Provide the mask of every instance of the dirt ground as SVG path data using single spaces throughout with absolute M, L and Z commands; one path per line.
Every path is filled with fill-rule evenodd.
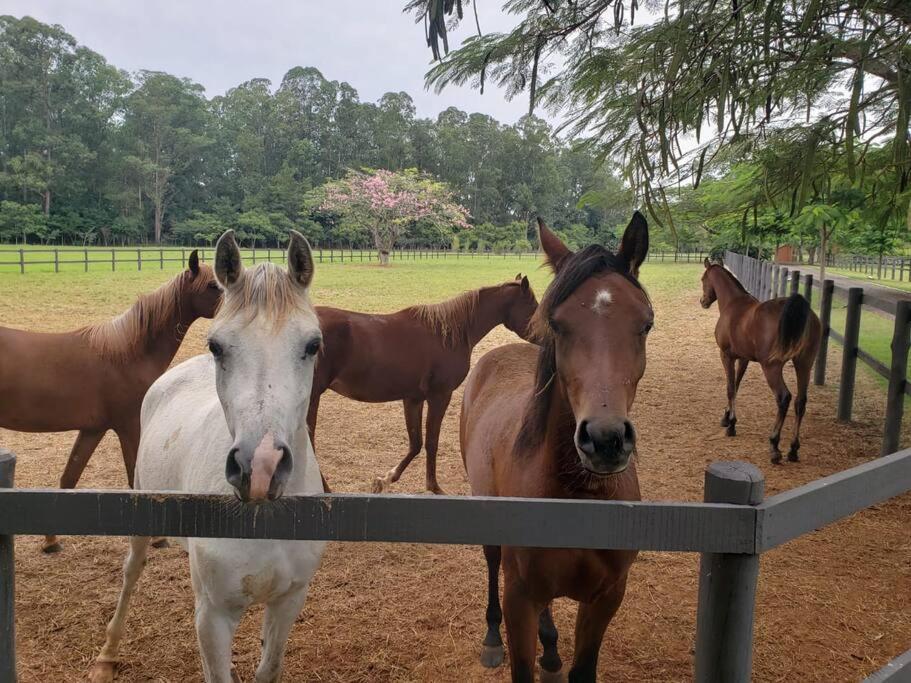
M 480 549 L 472 547 L 331 543 L 288 645 L 285 681 L 506 681 L 508 668 L 487 672 L 477 661 L 484 630 L 485 567 Z M 767 496 L 861 463 L 878 453 L 884 390 L 863 372 L 857 388 L 855 423 L 843 426 L 834 419 L 840 347 L 832 344 L 827 387 L 812 387 L 802 438 L 802 463 L 775 467 L 768 464 L 766 436 L 773 418 L 773 398 L 756 366 L 748 371 L 738 403 L 738 437 L 726 438 L 718 423 L 725 403 L 723 373 L 711 332 L 718 312 L 701 312 L 695 290 L 655 295 L 656 323 L 633 417 L 640 436 L 639 470 L 645 499 L 701 501 L 704 466 L 714 460 L 737 459 L 754 463 L 767 474 Z M 755 640 L 754 679 L 758 681 L 857 681 L 911 645 L 911 496 L 906 495 L 767 553 L 761 563 Z M 41 556 L 36 537 L 17 539 L 17 634 L 22 682 L 82 681 L 99 649 L 120 588 L 125 539 L 66 537 L 62 554 Z M 648 552 L 634 565 L 625 602 L 602 644 L 600 681 L 682 681 L 692 679 L 698 555 Z M 153 551 L 132 606 L 119 672 L 121 681 L 202 681 L 193 625 L 193 596 L 184 552 L 174 547 Z M 335 491 L 368 491 L 372 478 L 397 463 L 407 444 L 400 404 L 362 405 L 331 394 L 322 399 L 317 458 Z M 24 487 L 56 485 L 74 434 L 31 435 L 0 431 L 0 443 L 18 453 L 17 485 Z M 458 452 L 458 417 L 461 392 L 457 392 L 443 427 L 440 457 L 441 485 L 451 493 L 469 493 Z M 82 487 L 120 488 L 126 485 L 116 439 L 108 434 L 86 471 Z M 251 680 L 258 656 L 260 611 L 253 611 L 242 623 L 235 644 L 235 661 L 243 680 Z M 16 319 L 18 327 L 66 329 L 87 321 L 54 317 L 54 311 L 46 308 Z M 554 607 L 564 661 L 571 658 L 574 606 L 565 600 Z M 418 458 L 394 490 L 420 494 L 423 481 L 423 460 Z M 205 325 L 197 324 L 181 350 L 180 359 L 202 352 Z M 501 327 L 481 343 L 475 354 L 515 339 Z M 793 419 L 789 416 L 782 442 L 789 438 Z

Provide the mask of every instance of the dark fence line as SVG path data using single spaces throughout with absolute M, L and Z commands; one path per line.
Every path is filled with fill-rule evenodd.
M 60 272 L 61 267 L 82 266 L 85 273 L 92 266 L 103 266 L 116 272 L 118 266 L 142 270 L 144 266 L 163 270 L 166 264 L 179 264 L 184 267 L 193 247 L 164 247 L 125 247 L 68 249 L 54 248 L 20 249 L 0 248 L 0 268 L 16 269 L 23 274 L 32 266 L 54 266 L 54 272 Z M 484 251 L 466 251 L 428 248 L 424 249 L 403 248 L 390 251 L 388 257 L 391 262 L 439 259 L 477 259 L 512 258 L 537 260 L 540 252 Z M 313 254 L 318 263 L 369 263 L 380 261 L 377 250 L 314 247 Z M 699 263 L 709 252 L 698 250 L 675 251 L 651 251 L 647 257 L 647 261 L 665 263 Z M 286 258 L 285 250 L 278 248 L 249 248 L 241 250 L 244 261 L 255 264 L 264 261 L 284 263 Z M 204 263 L 214 258 L 214 248 L 210 247 L 195 248 Z M 42 259 L 34 259 L 33 255 L 43 255 Z
M 695 657 L 696 680 L 702 683 L 744 683 L 750 679 L 756 589 L 760 553 L 911 489 L 911 449 L 873 461 L 764 500 L 764 475 L 748 463 L 715 463 L 706 468 L 704 503 L 668 503 L 534 499 L 332 494 L 288 498 L 273 506 L 244 506 L 231 497 L 170 492 L 13 490 L 15 456 L 0 448 L 0 683 L 15 683 L 14 584 L 13 535 L 54 533 L 97 535 L 198 536 L 220 537 L 496 545 L 507 544 L 541 547 L 624 548 L 701 552 Z
M 900 443 L 905 397 L 911 395 L 911 385 L 907 380 L 907 366 L 911 336 L 911 300 L 891 301 L 866 292 L 860 287 L 843 287 L 828 279 L 824 283 L 815 282 L 812 274 L 808 273 L 803 276 L 804 285 L 803 294 L 812 304 L 813 288 L 821 290 L 820 307 L 820 321 L 822 325 L 822 338 L 814 372 L 814 384 L 824 386 L 829 338 L 841 344 L 843 349 L 837 412 L 839 421 L 850 421 L 852 416 L 857 360 L 861 361 L 888 382 L 887 405 L 884 422 L 881 455 L 897 452 Z M 726 252 L 725 263 L 750 293 L 761 301 L 798 292 L 802 273 L 797 269 L 731 252 Z M 891 346 L 891 361 L 888 366 L 877 359 L 859 345 L 861 316 L 864 307 L 893 318 L 894 322 Z M 835 293 L 846 300 L 846 317 L 844 336 L 831 328 L 831 312 Z
M 827 264 L 840 268 L 876 277 L 880 279 L 888 279 L 902 281 L 906 279 L 911 283 L 911 257 L 894 255 L 882 256 L 852 255 L 837 255 L 828 259 Z

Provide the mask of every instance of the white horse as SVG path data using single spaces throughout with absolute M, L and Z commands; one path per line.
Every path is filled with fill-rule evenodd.
M 321 332 L 308 292 L 314 269 L 309 243 L 297 232 L 291 233 L 287 271 L 267 262 L 245 271 L 232 231 L 218 239 L 214 272 L 224 291 L 224 301 L 207 337 L 211 355 L 194 357 L 169 371 L 154 383 L 144 399 L 141 415 L 141 435 L 135 480 L 136 489 L 235 494 L 244 502 L 262 503 L 279 498 L 283 492 L 293 495 L 323 493 L 323 485 L 305 422 Z M 205 679 L 210 683 L 238 681 L 231 659 L 233 637 L 240 618 L 251 604 L 264 602 L 263 647 L 256 683 L 279 681 L 288 633 L 303 607 L 310 581 L 320 562 L 325 542 L 191 538 L 176 540 L 188 550 L 196 610 L 196 628 Z M 124 567 L 124 582 L 115 613 L 107 628 L 107 640 L 91 671 L 92 682 L 112 681 L 129 602 L 144 565 L 150 538 L 133 537 Z

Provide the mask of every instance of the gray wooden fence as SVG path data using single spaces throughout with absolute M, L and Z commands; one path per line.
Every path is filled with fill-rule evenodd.
M 0 449 L 0 683 L 15 683 L 14 572 L 13 537 L 17 534 L 53 534 L 177 536 L 496 545 L 632 549 L 701 552 L 695 657 L 695 679 L 701 683 L 740 683 L 750 680 L 756 587 L 761 553 L 911 489 L 911 449 L 884 457 L 764 500 L 763 474 L 750 463 L 715 463 L 706 470 L 704 503 L 599 501 L 433 496 L 331 494 L 285 498 L 280 506 L 241 506 L 233 497 L 163 492 L 13 489 L 15 456 Z M 908 669 L 899 657 L 896 672 Z M 901 678 L 876 678 L 897 683 Z
M 888 382 L 887 405 L 884 422 L 881 455 L 892 453 L 899 450 L 905 398 L 911 395 L 911 384 L 907 380 L 907 366 L 911 336 L 911 300 L 891 301 L 866 292 L 860 287 L 845 288 L 828 279 L 823 283 L 815 282 L 811 273 L 803 276 L 804 288 L 802 293 L 812 303 L 815 288 L 820 290 L 819 313 L 822 330 L 822 339 L 814 370 L 814 384 L 824 385 L 828 352 L 828 342 L 830 338 L 842 345 L 843 349 L 837 413 L 837 419 L 850 422 L 852 416 L 857 360 L 861 361 Z M 727 251 L 724 262 L 750 293 L 761 301 L 785 295 L 790 275 L 790 293 L 798 292 L 801 273 L 796 269 Z M 890 364 L 886 365 L 859 345 L 861 317 L 864 308 L 892 317 L 894 321 Z M 836 294 L 846 301 L 846 317 L 844 335 L 830 328 L 833 301 Z
M 193 247 L 166 246 L 162 247 L 115 247 L 109 248 L 89 247 L 81 249 L 41 248 L 0 248 L 0 273 L 14 271 L 23 274 L 30 270 L 53 266 L 53 272 L 81 269 L 85 272 L 98 269 L 123 270 L 164 269 L 166 264 L 179 264 L 183 268 Z M 539 258 L 539 252 L 487 251 L 466 251 L 425 248 L 393 249 L 389 254 L 390 261 L 409 261 L 513 258 L 535 260 Z M 318 263 L 369 263 L 378 261 L 377 250 L 315 247 L 314 257 Z M 647 257 L 648 262 L 669 263 L 699 263 L 709 252 L 696 248 L 674 251 L 650 251 Z M 243 260 L 253 264 L 264 261 L 285 262 L 286 251 L 279 248 L 241 249 Z M 201 247 L 197 249 L 203 263 L 215 256 L 213 247 Z

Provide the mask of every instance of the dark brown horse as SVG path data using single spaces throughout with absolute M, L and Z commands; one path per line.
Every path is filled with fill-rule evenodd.
M 75 487 L 90 457 L 107 431 L 114 430 L 119 439 L 128 480 L 131 487 L 139 440 L 140 407 L 147 389 L 169 366 L 191 324 L 199 317 L 212 318 L 222 296 L 210 267 L 199 263 L 195 250 L 190 256 L 188 269 L 151 294 L 141 296 L 131 308 L 113 319 L 67 333 L 38 333 L 0 327 L 0 428 L 26 432 L 79 431 L 60 481 L 61 488 Z M 45 552 L 60 550 L 55 537 L 47 537 L 44 547 Z
M 573 254 L 541 223 L 540 241 L 555 274 L 532 322 L 533 336 L 542 345 L 516 344 L 499 347 L 480 358 L 465 386 L 460 427 L 461 449 L 473 495 L 639 501 L 640 494 L 634 457 L 635 432 L 628 416 L 645 366 L 646 337 L 654 321 L 649 299 L 637 281 L 638 269 L 647 254 L 648 232 L 645 219 L 637 211 L 628 227 L 616 255 L 596 244 Z M 570 682 L 595 682 L 600 646 L 606 629 L 622 601 L 636 551 L 531 548 L 486 546 L 484 551 L 489 571 L 487 629 L 481 660 L 486 667 L 498 666 L 504 658 L 499 624 L 505 612 L 512 681 L 533 682 L 537 632 L 543 646 L 541 681 L 565 680 L 549 605 L 556 597 L 568 597 L 579 602 Z M 501 560 L 504 574 L 503 609 L 499 602 L 498 577 Z
M 750 361 L 759 362 L 777 403 L 778 413 L 769 439 L 771 462 L 778 465 L 783 457 L 779 448 L 781 431 L 792 397 L 783 378 L 783 366 L 793 360 L 797 378 L 797 397 L 795 403 L 796 425 L 787 460 L 798 462 L 800 444 L 799 435 L 802 420 L 805 414 L 810 373 L 820 344 L 821 323 L 805 298 L 798 294 L 761 302 L 747 292 L 734 275 L 723 266 L 704 259 L 701 305 L 707 310 L 716 299 L 719 307 L 719 318 L 714 331 L 727 379 L 728 406 L 721 420 L 728 436 L 736 436 L 736 394 Z
M 426 488 L 437 494 L 444 493 L 437 482 L 436 461 L 441 424 L 453 392 L 463 381 L 469 370 L 471 353 L 474 346 L 496 326 L 502 324 L 523 339 L 537 303 L 527 278 L 517 274 L 515 281 L 467 292 L 443 303 L 410 307 L 392 314 L 369 314 L 317 306 L 324 342 L 317 365 L 308 417 L 311 438 L 314 438 L 320 397 L 327 388 L 356 401 L 376 403 L 403 400 L 410 449 L 400 463 L 383 477 L 376 477 L 372 490 L 380 492 L 396 481 L 422 448 L 422 417 L 425 401 L 428 409 L 426 424 Z

